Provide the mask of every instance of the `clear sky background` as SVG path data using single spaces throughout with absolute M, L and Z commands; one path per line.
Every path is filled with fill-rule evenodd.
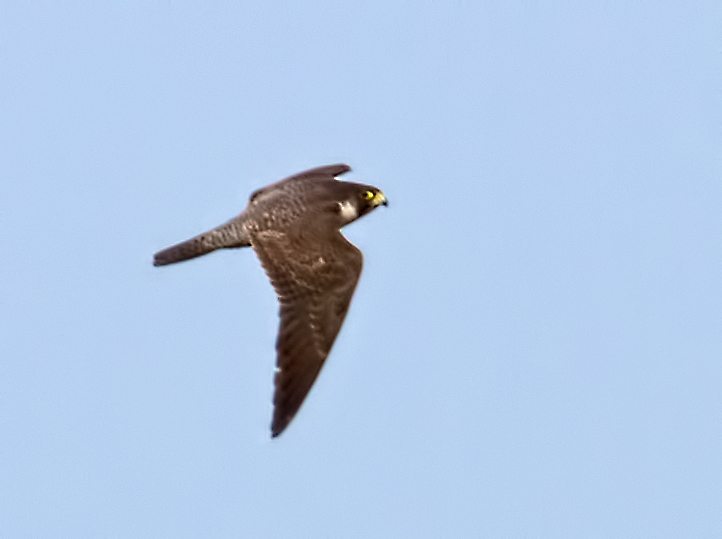
M 722 536 L 722 27 L 718 2 L 220 2 L 2 2 L 0 10 L 0 538 L 394 538 L 398 537 L 665 538 Z M 308 167 L 347 162 L 355 170 L 345 178 L 382 187 L 391 203 L 344 230 L 365 254 L 365 268 L 354 302 L 325 369 L 290 428 L 278 440 L 269 438 L 277 308 L 275 296 L 252 250 L 224 251 L 177 266 L 153 268 L 152 253 L 224 222 L 242 210 L 252 190 Z

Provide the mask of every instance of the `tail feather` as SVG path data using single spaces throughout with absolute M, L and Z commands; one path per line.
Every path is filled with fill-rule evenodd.
M 153 262 L 154 266 L 162 266 L 187 260 L 204 255 L 221 248 L 242 247 L 250 246 L 250 242 L 245 236 L 244 230 L 236 223 L 230 222 L 222 226 L 155 253 Z

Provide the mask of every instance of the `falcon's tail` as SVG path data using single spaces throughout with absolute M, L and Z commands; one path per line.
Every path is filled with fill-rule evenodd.
M 161 251 L 155 253 L 153 262 L 154 266 L 161 266 L 176 263 L 201 256 L 221 248 L 234 248 L 251 246 L 244 228 L 235 220 L 219 227 Z

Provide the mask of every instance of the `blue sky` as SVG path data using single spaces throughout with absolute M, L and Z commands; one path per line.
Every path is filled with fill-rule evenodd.
M 0 536 L 60 538 L 217 537 L 505 537 L 534 538 L 722 536 L 722 280 L 720 151 L 722 139 L 720 9 L 715 3 L 459 2 L 243 2 L 3 3 L 0 7 L 0 280 Z M 252 190 L 308 167 L 339 162 L 353 166 L 349 180 L 381 186 L 391 203 L 344 230 L 365 253 L 365 269 L 347 320 L 321 376 L 290 428 L 274 441 L 269 432 L 277 309 L 273 291 L 251 250 L 221 252 L 177 266 L 153 268 L 152 253 L 224 222 L 242 210 Z

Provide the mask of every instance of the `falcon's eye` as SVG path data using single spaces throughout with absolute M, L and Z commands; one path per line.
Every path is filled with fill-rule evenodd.
M 374 198 L 375 194 L 372 191 L 368 190 L 363 195 L 366 200 L 370 200 Z

